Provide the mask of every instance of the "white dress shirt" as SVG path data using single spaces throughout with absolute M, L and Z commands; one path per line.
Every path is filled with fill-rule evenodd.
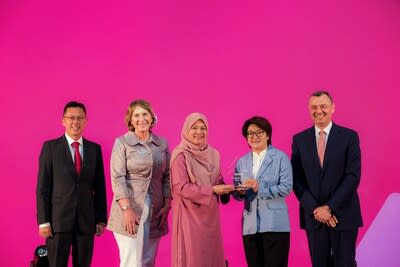
M 253 170 L 253 178 L 256 179 L 256 177 L 263 161 L 267 152 L 267 147 L 266 149 L 260 152 L 259 154 L 255 152 L 253 152 Z
M 72 139 L 72 138 L 65 133 L 65 136 L 69 145 L 69 147 L 73 161 L 74 163 L 75 159 L 75 150 L 73 146 L 72 145 L 73 142 L 78 142 L 80 144 L 79 149 L 79 151 L 81 156 L 82 162 L 84 157 L 83 152 L 83 138 L 81 137 L 77 140 Z
M 326 146 L 330 131 L 332 127 L 332 120 L 328 125 L 328 126 L 323 129 L 321 130 L 326 134 L 325 139 L 325 146 Z M 321 131 L 320 127 L 319 129 L 316 125 L 314 125 L 315 131 L 316 143 L 318 147 L 319 132 Z

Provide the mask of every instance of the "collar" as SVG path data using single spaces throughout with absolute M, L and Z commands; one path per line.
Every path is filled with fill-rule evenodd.
M 332 121 L 327 125 L 328 126 L 323 129 L 322 130 L 323 131 L 327 134 L 325 135 L 328 136 L 332 127 L 333 124 Z M 315 131 L 315 135 L 318 139 L 319 133 L 321 130 L 322 129 L 318 128 L 315 124 L 314 127 Z
M 267 152 L 268 148 L 265 149 L 258 154 L 259 153 L 253 152 L 252 151 L 253 157 L 254 158 L 264 158 Z
M 70 145 L 74 142 L 78 142 L 82 147 L 83 143 L 83 139 L 82 136 L 77 140 L 75 140 L 69 136 L 68 137 L 67 133 L 65 133 L 65 136 L 67 140 L 69 146 L 72 146 Z
M 143 144 L 144 142 L 139 139 L 133 131 L 128 131 L 124 136 L 128 145 L 133 146 L 137 145 L 138 144 Z M 160 146 L 160 143 L 159 138 L 151 133 L 150 134 L 149 140 L 145 143 L 153 143 L 157 146 Z

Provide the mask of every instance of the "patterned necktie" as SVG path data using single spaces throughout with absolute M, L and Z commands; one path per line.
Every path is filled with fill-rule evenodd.
M 320 131 L 319 133 L 318 144 L 318 155 L 320 162 L 321 168 L 323 165 L 324 156 L 325 150 L 325 139 L 326 133 L 324 131 Z
M 82 163 L 82 159 L 79 150 L 80 143 L 78 142 L 74 142 L 71 144 L 75 151 L 74 160 L 75 168 L 78 174 L 79 176 L 80 174 Z

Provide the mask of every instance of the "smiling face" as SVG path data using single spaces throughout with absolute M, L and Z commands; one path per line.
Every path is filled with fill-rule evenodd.
M 62 124 L 65 128 L 66 130 L 66 134 L 72 138 L 72 139 L 77 140 L 81 137 L 86 126 L 87 121 L 86 120 L 86 115 L 83 109 L 79 107 L 69 107 L 71 108 L 67 108 L 65 112 L 62 120 Z
M 135 133 L 138 134 L 149 133 L 151 127 L 153 122 L 152 116 L 148 110 L 138 105 L 137 105 L 133 111 L 132 114 L 131 119 L 131 123 L 134 128 Z
M 327 95 L 323 94 L 319 96 L 313 96 L 310 98 L 308 107 L 311 118 L 316 126 L 321 129 L 324 129 L 331 122 L 332 118 L 332 114 L 334 113 L 335 107 L 334 103 L 332 103 L 330 99 Z
M 259 153 L 267 148 L 268 144 L 269 137 L 264 130 L 263 130 L 255 124 L 250 124 L 247 129 L 247 141 L 253 152 Z
M 191 127 L 189 130 L 188 137 L 191 143 L 196 144 L 194 145 L 199 146 L 201 147 L 205 145 L 207 141 L 208 130 L 205 123 L 201 120 L 197 120 Z

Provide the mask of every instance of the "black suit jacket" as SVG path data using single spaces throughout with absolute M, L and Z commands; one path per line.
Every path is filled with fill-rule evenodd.
M 37 188 L 36 192 L 37 204 L 37 215 L 38 225 L 50 221 L 53 232 L 71 232 L 76 221 L 79 232 L 90 234 L 96 233 L 95 232 L 97 222 L 106 224 L 107 210 L 104 171 L 101 148 L 98 144 L 83 139 L 83 160 L 80 177 L 76 172 L 71 154 L 66 137 L 63 135 L 62 137 L 45 142 L 42 148 L 39 160 L 39 168 Z
M 314 126 L 304 131 L 297 134 L 293 137 L 292 150 L 292 161 L 294 183 L 293 189 L 300 202 L 300 224 L 301 228 L 311 230 L 316 229 L 323 224 L 314 219 L 313 211 L 316 207 L 327 204 L 339 220 L 338 224 L 334 229 L 339 231 L 353 229 L 362 226 L 362 220 L 359 199 L 357 191 L 360 182 L 361 170 L 361 157 L 358 134 L 353 130 L 333 124 L 329 134 L 325 152 L 323 167 L 321 168 L 318 157 L 315 130 Z

